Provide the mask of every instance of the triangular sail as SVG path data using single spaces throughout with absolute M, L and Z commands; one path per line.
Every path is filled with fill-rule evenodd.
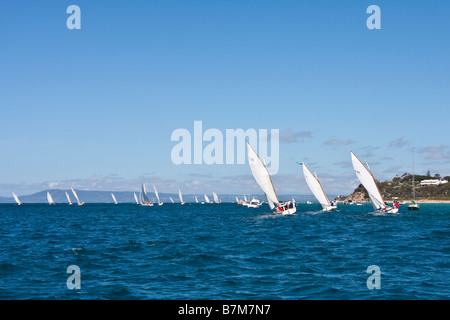
M 198 203 L 199 202 L 197 196 L 195 196 L 196 203 Z
M 72 203 L 72 202 L 68 193 L 66 192 L 65 192 L 67 200 L 68 200 L 70 206 Z
M 356 156 L 352 151 L 351 153 L 352 163 L 356 174 L 358 178 L 364 187 L 367 191 L 370 199 L 373 205 L 376 210 L 381 209 L 385 209 L 386 207 L 381 194 L 374 178 L 371 172 Z
M 204 195 L 205 201 L 206 203 L 210 203 L 210 201 L 207 195 L 205 193 Z
M 173 201 L 172 197 L 169 197 L 171 202 L 174 203 L 174 199 Z
M 247 141 L 247 153 L 249 165 L 253 175 L 256 181 L 266 195 L 267 199 L 271 201 L 275 204 L 279 206 L 280 201 L 279 201 L 275 190 L 268 170 L 264 164 L 249 143 Z
M 322 206 L 324 209 L 328 207 L 331 207 L 331 204 L 326 196 L 322 187 L 319 180 L 318 181 L 317 175 L 313 175 L 311 171 L 309 169 L 305 164 L 306 163 L 302 163 L 303 171 L 307 184 L 313 194 Z
M 150 203 L 150 199 L 148 198 L 147 191 L 145 184 L 142 184 L 141 182 L 142 196 L 142 202 L 145 203 Z
M 159 195 L 155 186 L 154 184 L 154 190 L 158 203 L 160 203 L 160 200 Z
M 77 194 L 73 188 L 71 188 L 72 192 L 74 196 L 77 201 L 78 205 L 82 204 L 81 203 L 79 199 Z
M 13 192 L 12 194 L 13 194 L 14 199 L 16 202 L 16 203 L 20 205 L 21 203 L 17 195 Z
M 136 204 L 139 204 L 139 201 L 137 196 L 135 192 L 134 194 L 134 198 L 136 202 Z
M 179 198 L 181 203 L 184 203 L 182 194 L 180 188 L 179 190 Z
M 116 199 L 116 198 L 112 192 L 111 195 L 115 204 L 119 204 L 118 203 Z
M 47 194 L 47 199 L 49 204 L 55 204 L 55 203 L 50 193 L 48 191 Z
M 219 203 L 219 199 L 216 193 L 214 192 L 213 191 L 214 202 Z

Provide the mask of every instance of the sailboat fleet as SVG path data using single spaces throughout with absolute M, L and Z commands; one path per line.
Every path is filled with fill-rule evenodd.
M 258 155 L 247 140 L 247 154 L 249 166 L 252 174 L 255 180 L 265 195 L 266 201 L 273 213 L 284 215 L 293 215 L 296 211 L 296 204 L 295 199 L 284 201 L 280 201 L 268 170 L 264 161 Z M 398 213 L 400 204 L 395 200 L 392 207 L 391 207 L 384 201 L 373 174 L 368 164 L 363 162 L 351 151 L 351 160 L 356 176 L 366 190 L 374 210 L 381 213 Z M 320 204 L 324 212 L 337 211 L 337 205 L 335 201 L 330 201 L 325 192 L 316 173 L 311 171 L 304 162 L 299 164 L 302 168 L 303 174 L 306 182 L 311 192 Z M 145 183 L 141 183 L 141 191 L 138 196 L 135 191 L 133 195 L 135 203 L 142 206 L 154 206 L 154 201 L 150 200 Z M 250 201 L 244 194 L 242 201 L 235 196 L 236 204 L 252 208 L 259 208 L 264 202 L 252 197 Z M 221 201 L 215 191 L 211 202 L 207 194 L 203 195 L 204 201 L 199 202 L 198 196 L 194 196 L 195 203 L 208 204 L 216 203 L 220 205 Z M 413 199 L 412 204 L 408 206 L 408 210 L 418 210 L 419 206 L 415 202 L 415 188 L 414 173 L 412 174 L 412 181 Z M 76 191 L 72 188 L 70 189 L 79 207 L 85 204 L 80 200 Z M 157 188 L 153 185 L 155 195 L 159 206 L 164 204 L 161 200 Z M 55 205 L 55 202 L 50 192 L 46 192 L 48 205 Z M 184 205 L 185 203 L 180 187 L 178 191 L 179 204 Z M 18 205 L 22 205 L 22 203 L 17 195 L 13 192 L 12 194 L 15 201 Z M 65 195 L 69 205 L 73 204 L 69 194 L 66 190 Z M 112 192 L 111 196 L 115 204 L 119 204 L 115 196 Z M 173 198 L 169 197 L 172 204 L 176 204 Z M 413 170 L 414 172 L 414 158 L 413 160 Z

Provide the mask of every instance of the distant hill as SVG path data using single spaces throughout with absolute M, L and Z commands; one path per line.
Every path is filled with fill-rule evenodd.
M 86 203 L 113 203 L 111 193 L 113 193 L 119 203 L 134 203 L 134 191 L 90 191 L 76 190 L 77 193 L 80 200 Z M 50 189 L 42 191 L 29 195 L 18 195 L 20 199 L 23 203 L 47 203 L 47 192 L 50 192 L 56 204 L 57 203 L 67 203 L 65 192 L 67 192 L 74 203 L 76 202 L 71 190 Z M 280 195 L 279 197 L 281 201 L 294 198 L 296 201 L 300 202 L 313 201 L 314 197 L 311 195 Z M 170 196 L 175 202 L 179 202 L 178 193 L 159 193 L 160 200 L 166 203 L 170 203 Z M 183 194 L 183 200 L 186 202 L 195 202 L 195 196 L 197 196 L 200 202 L 205 200 L 203 194 Z M 219 199 L 223 202 L 235 202 L 235 197 L 242 199 L 242 195 L 238 195 L 228 194 L 224 195 L 218 194 Z M 15 203 L 14 199 L 11 197 L 0 197 L 0 203 Z M 148 193 L 150 200 L 156 202 L 156 197 L 152 191 Z M 253 195 L 260 200 L 265 200 L 265 195 Z M 213 197 L 212 194 L 207 194 L 212 202 Z M 252 198 L 248 194 L 247 198 Z M 139 196 L 138 192 L 135 193 Z
M 391 181 L 377 182 L 380 191 L 385 201 L 389 201 L 396 197 L 400 200 L 411 201 L 413 195 L 412 178 L 412 174 L 405 173 L 400 177 L 394 177 Z M 421 180 L 433 179 L 431 176 L 414 175 L 415 185 L 415 196 L 416 200 L 450 200 L 450 183 L 433 186 L 420 186 Z M 353 193 L 348 196 L 342 196 L 335 199 L 341 201 L 349 200 L 356 201 L 370 201 L 367 192 L 361 183 L 354 191 Z M 444 177 L 444 179 L 449 181 L 450 177 Z

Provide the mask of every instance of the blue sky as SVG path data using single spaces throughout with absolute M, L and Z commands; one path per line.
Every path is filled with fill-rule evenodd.
M 350 150 L 368 162 L 377 178 L 383 180 L 412 170 L 412 151 L 414 147 L 416 173 L 450 174 L 449 112 L 450 100 L 450 54 L 448 13 L 450 9 L 449 1 L 220 1 L 216 0 L 150 1 L 3 1 L 0 12 L 0 196 L 10 196 L 12 191 L 24 194 L 52 187 L 103 190 L 137 190 L 141 180 L 159 186 L 160 192 L 176 192 L 179 186 L 187 193 L 257 193 L 259 189 L 252 177 L 248 165 L 173 165 L 170 156 L 175 143 L 169 139 L 176 128 L 186 128 L 192 132 L 194 120 L 202 120 L 204 129 L 276 129 L 280 129 L 280 170 L 273 180 L 279 193 L 309 194 L 297 161 L 303 161 L 317 173 L 327 193 L 348 194 L 358 184 L 350 161 Z M 368 30 L 366 8 L 373 3 L 381 7 L 381 30 Z M 66 8 L 73 3 L 81 8 L 81 30 L 68 30 Z

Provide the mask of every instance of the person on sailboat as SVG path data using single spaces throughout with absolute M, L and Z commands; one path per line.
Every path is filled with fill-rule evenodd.
M 394 201 L 393 206 L 398 209 L 400 208 L 400 203 L 398 201 Z

